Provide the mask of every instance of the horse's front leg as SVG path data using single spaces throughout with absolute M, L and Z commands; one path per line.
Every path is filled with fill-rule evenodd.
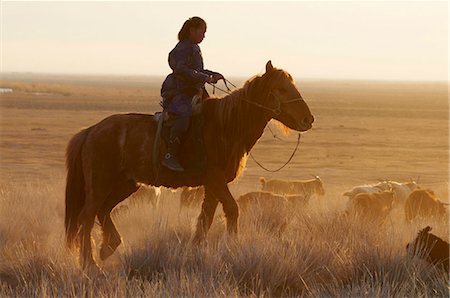
M 216 198 L 211 191 L 210 187 L 205 186 L 205 196 L 203 201 L 202 206 L 201 212 L 198 218 L 196 231 L 194 237 L 194 242 L 198 244 L 204 240 L 213 220 L 216 208 L 217 208 L 218 202 Z
M 227 229 L 230 234 L 237 234 L 238 230 L 238 224 L 239 210 L 238 205 L 236 201 L 229 190 L 225 179 L 215 179 L 209 184 L 210 190 L 214 196 L 218 199 L 218 201 L 222 203 L 224 212 L 227 220 Z
M 238 226 L 239 210 L 238 205 L 236 201 L 229 190 L 227 185 L 225 184 L 223 188 L 219 197 L 219 201 L 222 203 L 224 212 L 227 220 L 227 229 L 229 234 L 236 235 L 238 232 Z

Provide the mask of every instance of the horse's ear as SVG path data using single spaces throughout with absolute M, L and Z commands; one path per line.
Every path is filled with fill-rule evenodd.
M 266 64 L 266 73 L 269 72 L 273 70 L 273 68 L 271 60 L 269 60 Z

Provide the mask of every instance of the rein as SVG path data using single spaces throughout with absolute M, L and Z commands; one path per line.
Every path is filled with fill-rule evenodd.
M 277 102 L 278 106 L 274 109 L 246 99 L 247 98 L 241 98 L 246 102 L 254 105 L 260 108 L 268 110 L 272 112 L 276 115 L 279 115 L 281 112 L 281 108 L 282 104 L 286 104 L 302 100 L 302 98 L 296 98 L 291 100 L 285 101 L 280 101 L 278 97 L 277 97 L 271 92 L 268 94 L 273 96 Z M 285 166 L 289 164 L 297 151 L 300 141 L 301 135 L 302 134 L 298 133 L 297 143 L 291 155 L 287 161 L 280 167 L 274 170 L 269 169 L 264 166 L 254 158 L 251 152 L 249 154 L 253 161 L 260 167 L 266 171 L 271 172 L 277 172 L 284 168 Z M 222 89 L 216 86 L 215 84 L 209 83 L 213 88 L 213 94 L 215 94 L 215 90 L 216 88 L 221 91 L 229 95 L 231 95 L 232 90 L 228 87 L 227 82 L 235 88 L 238 88 L 228 80 L 224 78 L 223 81 L 225 86 L 227 90 Z M 269 129 L 272 134 L 274 138 L 281 140 L 281 139 L 277 137 L 269 126 Z
M 298 133 L 297 143 L 295 148 L 288 160 L 280 167 L 278 169 L 272 170 L 265 167 L 259 162 L 255 159 L 251 153 L 249 154 L 253 161 L 259 166 L 263 169 L 269 172 L 277 172 L 284 168 L 287 164 L 288 165 L 294 156 L 299 146 L 301 135 L 302 134 Z

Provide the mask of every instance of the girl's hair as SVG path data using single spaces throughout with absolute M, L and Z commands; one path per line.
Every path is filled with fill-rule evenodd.
M 196 17 L 192 17 L 185 21 L 181 29 L 178 34 L 178 40 L 182 41 L 183 40 L 188 39 L 190 36 L 190 29 L 193 28 L 200 28 L 198 27 L 205 25 L 206 27 L 206 23 L 202 18 L 198 17 L 194 16 Z

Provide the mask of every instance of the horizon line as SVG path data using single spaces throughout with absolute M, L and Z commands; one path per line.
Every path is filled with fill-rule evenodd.
M 61 72 L 46 72 L 40 71 L 36 72 L 30 71 L 0 71 L 0 79 L 2 79 L 3 75 L 53 75 L 84 77 L 82 76 L 105 77 L 143 77 L 164 78 L 168 74 L 142 74 L 120 73 L 88 73 L 90 72 L 82 73 L 76 72 L 72 73 L 68 72 L 67 73 Z M 419 82 L 442 83 L 449 83 L 449 79 L 416 79 L 394 78 L 384 79 L 386 78 L 349 78 L 351 77 L 343 78 L 321 77 L 301 77 L 301 80 L 314 81 L 344 81 L 387 82 Z M 258 73 L 249 77 L 242 75 L 238 75 L 228 76 L 229 78 L 233 78 L 246 80 L 256 75 L 259 75 L 263 73 Z M 294 75 L 294 79 L 300 79 L 300 77 L 295 77 Z

